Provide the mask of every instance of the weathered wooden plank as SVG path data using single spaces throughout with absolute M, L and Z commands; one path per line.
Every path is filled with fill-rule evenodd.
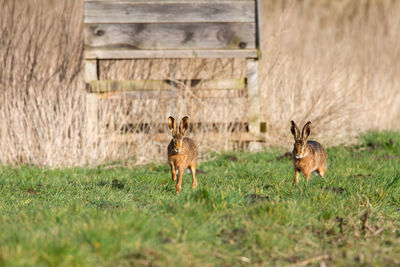
M 155 2 L 114 1 L 89 1 L 85 2 L 84 13 L 84 23 L 165 23 L 178 22 L 182 23 L 193 22 L 255 22 L 255 0 L 251 1 L 204 1 L 188 2 L 184 1 L 166 2 L 163 1 Z
M 93 134 L 97 133 L 99 124 L 98 107 L 98 94 L 94 93 L 87 93 L 86 96 L 86 122 L 87 132 L 88 136 L 92 136 Z
M 261 50 L 262 46 L 262 16 L 261 1 L 263 0 L 257 0 L 257 13 L 256 11 L 257 30 L 256 35 L 257 43 L 256 45 L 260 52 L 259 53 L 259 58 L 263 57 L 262 56 Z
M 86 128 L 87 138 L 93 138 L 95 133 L 97 133 L 98 127 L 98 94 L 88 93 L 86 96 Z M 84 78 L 87 83 L 90 82 L 98 80 L 97 65 L 98 64 L 97 60 L 84 60 Z
M 87 49 L 95 48 L 100 49 L 132 49 L 136 50 L 159 49 L 244 49 L 252 49 L 256 48 L 256 27 L 255 23 L 214 23 L 192 24 L 157 24 L 85 24 L 85 44 Z
M 94 80 L 98 80 L 98 76 L 97 69 L 98 71 L 97 64 L 97 60 L 85 60 L 84 63 L 84 78 L 85 82 L 89 82 Z
M 206 139 L 216 140 L 227 139 L 233 142 L 247 142 L 254 141 L 263 142 L 265 141 L 265 137 L 252 134 L 247 132 L 239 133 L 240 132 L 228 133 L 222 132 L 220 133 L 208 133 L 202 136 L 202 138 L 208 138 Z M 113 136 L 110 140 L 111 142 L 124 143 L 134 142 L 143 138 L 143 133 L 130 133 L 128 134 L 117 134 Z M 159 142 L 168 143 L 171 139 L 170 133 L 159 133 L 157 134 L 152 134 L 151 139 Z
M 172 98 L 160 101 L 160 98 L 152 98 L 136 99 L 132 98 L 120 99 L 113 99 L 109 95 L 107 99 L 101 99 L 99 103 L 101 111 L 104 108 L 110 111 L 117 109 L 120 116 L 106 116 L 106 114 L 100 112 L 102 119 L 102 126 L 107 124 L 114 125 L 122 124 L 122 122 L 137 121 L 138 118 L 144 122 L 164 123 L 166 114 L 174 114 L 177 116 L 183 112 L 191 117 L 191 121 L 210 122 L 228 122 L 232 121 L 239 122 L 247 122 L 245 113 L 247 101 L 246 97 L 228 98 L 209 98 L 205 99 L 195 98 L 191 99 L 191 92 L 176 90 L 173 95 Z M 185 101 L 187 98 L 192 104 L 184 106 L 184 111 L 181 110 L 182 106 L 177 106 L 177 101 Z
M 158 90 L 173 90 L 178 88 L 183 89 L 190 88 L 198 90 L 205 90 L 209 89 L 220 90 L 241 90 L 245 89 L 246 84 L 245 79 L 222 79 L 220 80 L 175 80 L 177 81 L 169 80 L 111 80 L 91 81 L 89 82 L 88 91 L 91 92 L 102 93 L 116 91 L 135 91 Z
M 108 50 L 100 49 L 85 49 L 85 58 L 88 59 L 141 59 L 164 58 L 233 58 L 237 57 L 246 58 L 258 58 L 258 49 L 218 49 L 190 50 L 131 50 L 122 50 L 112 49 Z
M 109 80 L 103 80 L 101 81 L 92 81 L 89 85 L 89 91 L 92 92 L 101 93 L 117 91 L 136 91 L 157 90 L 174 90 L 174 85 L 162 81 L 156 80 L 121 80 L 117 81 Z
M 249 126 L 249 132 L 255 134 L 260 134 L 260 105 L 259 101 L 258 78 L 258 61 L 253 59 L 248 59 L 247 66 L 247 74 L 248 96 L 248 100 L 247 115 Z
M 204 99 L 208 99 L 215 98 L 220 99 L 222 98 L 227 99 L 238 98 L 243 97 L 244 93 L 244 90 L 234 90 L 226 89 L 220 90 L 222 89 L 219 89 L 215 90 L 194 90 L 190 91 L 190 95 L 191 94 L 195 97 Z
M 245 89 L 246 85 L 246 81 L 243 77 L 238 79 L 223 79 L 203 80 L 193 80 L 189 83 L 191 88 L 202 89 L 219 89 L 223 90 L 228 89 L 233 90 L 231 89 L 241 90 Z
M 144 91 L 127 91 L 129 92 L 121 91 L 115 91 L 103 93 L 98 94 L 99 99 L 121 100 L 130 99 L 156 99 L 161 100 L 172 99 L 177 96 L 177 92 L 172 91 L 148 90 Z M 190 96 L 203 99 L 222 98 L 239 98 L 244 96 L 244 90 L 231 90 L 227 89 L 223 90 L 219 89 L 217 90 L 192 90 L 187 94 Z

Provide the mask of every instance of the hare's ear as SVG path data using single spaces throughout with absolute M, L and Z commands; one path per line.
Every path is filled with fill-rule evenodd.
M 177 126 L 176 122 L 174 118 L 170 116 L 168 119 L 168 124 L 169 128 L 172 133 L 173 134 L 177 132 Z
M 181 134 L 184 135 L 187 129 L 188 129 L 189 123 L 189 118 L 190 117 L 186 116 L 184 117 L 183 117 L 180 123 L 179 128 Z
M 310 134 L 310 127 L 311 123 L 310 121 L 306 123 L 303 128 L 302 133 L 302 139 L 307 140 Z
M 300 137 L 300 132 L 297 126 L 294 121 L 291 121 L 291 131 L 293 135 L 295 140 L 298 140 Z

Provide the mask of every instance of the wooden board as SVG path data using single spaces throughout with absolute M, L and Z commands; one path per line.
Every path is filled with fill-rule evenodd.
M 98 62 L 95 60 L 85 60 L 84 63 L 84 79 L 86 83 L 96 80 L 98 80 Z
M 262 16 L 261 1 L 263 0 L 257 0 L 257 10 L 256 14 L 257 28 L 256 39 L 257 39 L 256 43 L 257 47 L 259 50 L 259 60 L 262 56 L 262 51 L 261 49 L 263 44 L 261 43 L 263 42 L 262 37 Z
M 199 90 L 209 89 L 218 90 L 241 90 L 245 89 L 246 85 L 245 79 L 226 79 L 222 80 L 178 80 L 174 81 L 170 80 L 122 80 L 116 81 L 112 80 L 90 81 L 88 89 L 89 92 L 93 92 L 100 93 L 116 91 L 135 91 L 158 90 L 171 90 L 191 88 Z
M 147 90 L 145 91 L 130 91 L 126 92 L 116 91 L 101 93 L 97 95 L 99 99 L 121 100 L 132 99 L 152 99 L 163 100 L 172 99 L 176 97 L 177 93 L 173 91 Z M 213 90 L 191 90 L 187 92 L 187 95 L 192 97 L 204 99 L 221 98 L 238 98 L 243 97 L 245 91 L 241 90 L 231 90 L 227 89 L 223 90 L 219 89 Z
M 144 23 L 199 22 L 255 22 L 256 16 L 255 0 L 249 1 L 200 1 L 193 2 L 179 1 L 148 1 L 86 1 L 84 7 L 84 23 Z
M 252 49 L 256 48 L 256 23 L 214 23 L 192 24 L 183 24 L 171 23 L 159 24 L 85 24 L 85 41 L 86 49 L 96 48 L 97 49 L 132 49 L 137 50 L 160 49 Z
M 183 92 L 178 90 L 172 94 L 170 98 L 159 99 L 158 97 L 152 98 L 142 98 L 138 99 L 134 97 L 118 98 L 114 99 L 113 96 L 118 94 L 107 93 L 107 95 L 102 95 L 99 99 L 99 112 L 102 125 L 119 125 L 128 122 L 139 121 L 149 123 L 162 123 L 166 122 L 166 115 L 182 116 L 180 114 L 190 115 L 191 122 L 223 123 L 226 122 L 246 122 L 245 113 L 247 101 L 245 97 L 227 98 L 209 98 L 205 99 L 197 98 L 189 92 Z M 186 101 L 186 98 L 188 102 L 178 106 L 177 103 L 182 103 Z M 112 111 L 113 116 L 109 116 Z
M 101 49 L 92 49 L 88 50 L 85 50 L 85 55 L 84 55 L 86 59 L 142 59 L 165 58 L 232 58 L 236 57 L 247 58 L 258 58 L 259 53 L 257 49 L 247 49 L 243 50 L 239 49 L 219 49 L 189 50 L 185 49 L 179 50 L 134 50 L 122 49 L 116 50 L 111 49 L 107 50 Z
M 266 137 L 256 135 L 246 132 L 240 133 L 236 132 L 234 133 L 207 133 L 201 137 L 211 140 L 219 140 L 227 138 L 229 141 L 236 142 L 247 142 L 251 141 L 264 142 Z M 112 142 L 125 143 L 134 142 L 143 138 L 143 134 L 133 133 L 128 134 L 122 134 L 111 136 L 113 137 L 108 140 Z M 157 134 L 152 134 L 151 139 L 158 142 L 162 142 L 168 144 L 172 137 L 167 133 L 159 133 Z
M 92 139 L 96 135 L 98 128 L 98 97 L 96 93 L 87 93 L 86 96 L 86 134 L 88 139 Z M 97 71 L 98 63 L 96 60 L 84 60 L 84 78 L 87 83 L 98 80 L 98 75 Z
M 249 125 L 249 132 L 256 134 L 260 134 L 260 105 L 259 100 L 258 77 L 258 61 L 253 59 L 248 59 L 247 66 L 247 71 L 248 93 L 247 100 L 248 104 L 247 113 L 247 117 Z
M 204 80 L 216 79 L 220 80 L 242 78 L 246 78 L 246 59 L 240 58 L 227 58 L 223 59 L 147 59 L 109 60 L 99 60 L 99 68 L 100 76 L 99 80 L 163 80 L 167 79 L 184 80 L 190 79 L 195 80 L 201 79 Z

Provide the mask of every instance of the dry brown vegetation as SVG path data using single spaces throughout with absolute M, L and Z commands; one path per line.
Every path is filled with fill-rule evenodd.
M 98 136 L 87 138 L 85 127 L 85 91 L 82 72 L 83 42 L 82 27 L 82 0 L 34 0 L 30 1 L 0 0 L 0 162 L 7 164 L 21 163 L 55 167 L 90 164 L 94 165 L 121 159 L 133 158 L 136 164 L 152 161 L 162 161 L 166 156 L 166 118 L 171 114 L 177 117 L 189 115 L 194 122 L 219 122 L 218 124 L 206 124 L 190 133 L 198 142 L 202 152 L 226 150 L 232 147 L 228 140 L 229 135 L 238 128 L 238 124 L 220 123 L 245 121 L 245 98 L 236 96 L 199 99 L 188 86 L 174 92 L 173 100 L 162 92 L 150 99 L 132 99 L 124 97 L 107 97 L 100 100 L 100 131 Z M 262 117 L 267 126 L 267 145 L 288 147 L 292 142 L 288 124 L 292 118 L 301 124 L 309 120 L 313 121 L 312 135 L 325 144 L 351 143 L 359 134 L 368 130 L 394 129 L 400 127 L 400 34 L 400 2 L 387 0 L 378 1 L 368 0 L 305 1 L 293 0 L 281 1 L 263 0 L 263 58 L 260 66 L 260 86 Z M 242 77 L 246 74 L 242 60 L 157 60 L 150 62 L 137 60 L 132 62 L 110 61 L 101 64 L 105 78 L 165 78 Z M 125 128 L 135 135 L 121 135 Z M 223 134 L 216 136 L 209 133 L 217 130 Z M 157 122 L 150 126 L 141 123 Z
M 399 1 L 339 0 L 333 1 L 326 0 L 322 1 L 264 1 L 264 25 L 264 60 L 261 65 L 262 73 L 261 93 L 264 100 L 263 110 L 268 126 L 268 136 L 273 143 L 284 144 L 289 134 L 287 130 L 288 121 L 293 118 L 304 123 L 308 120 L 313 121 L 312 132 L 325 143 L 334 144 L 348 142 L 361 133 L 368 130 L 398 129 L 400 125 L 400 93 L 399 89 L 400 75 L 400 47 L 395 45 L 400 41 L 400 5 Z

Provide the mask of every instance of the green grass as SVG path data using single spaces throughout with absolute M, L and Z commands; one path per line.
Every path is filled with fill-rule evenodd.
M 135 169 L 115 168 L 49 170 L 32 167 L 0 167 L 0 265 L 11 266 L 45 266 L 140 265 L 208 266 L 231 265 L 289 265 L 309 260 L 313 264 L 323 261 L 329 265 L 400 265 L 400 133 L 382 133 L 366 135 L 357 146 L 328 148 L 329 170 L 325 180 L 314 174 L 307 185 L 302 175 L 298 186 L 292 186 L 294 173 L 290 159 L 286 157 L 280 158 L 283 152 L 275 150 L 254 154 L 243 153 L 216 155 L 215 159 L 200 164 L 199 185 L 196 191 L 192 191 L 190 174 L 184 173 L 182 192 L 178 197 L 175 193 L 175 185 L 171 180 L 167 164 L 147 166 Z

